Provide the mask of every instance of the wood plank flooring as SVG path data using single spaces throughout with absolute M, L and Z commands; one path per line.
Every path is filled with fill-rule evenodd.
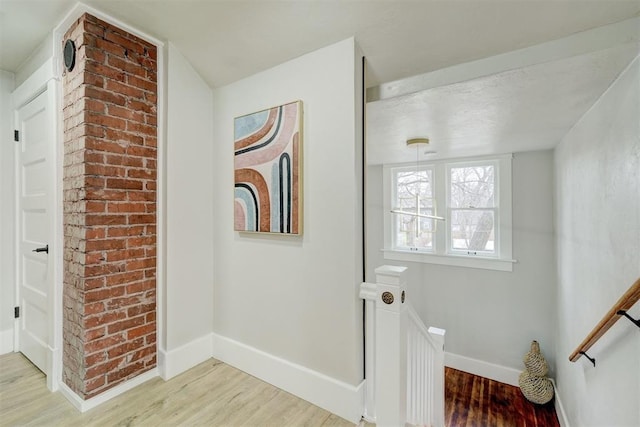
M 166 382 L 159 378 L 153 379 L 85 413 L 80 413 L 59 393 L 50 393 L 46 388 L 44 375 L 18 352 L 0 356 L 0 426 L 249 426 L 306 426 L 345 427 L 353 424 L 309 403 L 219 361 L 211 359 Z M 446 422 L 448 427 L 554 427 L 559 426 L 553 405 L 537 406 L 525 400 L 518 388 L 452 369 L 446 368 L 445 376 L 446 392 Z M 359 426 L 374 426 L 363 422 Z
M 18 352 L 0 356 L 0 426 L 182 426 L 324 426 L 328 427 L 353 426 L 353 424 L 322 409 L 221 362 L 211 359 L 166 382 L 159 378 L 155 378 L 85 413 L 80 413 L 59 393 L 50 393 L 46 387 L 44 375 Z
M 536 405 L 526 400 L 522 394 L 519 388 L 446 367 L 445 372 L 445 422 L 448 427 L 482 427 L 486 426 L 497 427 L 559 427 L 553 401 L 545 405 Z

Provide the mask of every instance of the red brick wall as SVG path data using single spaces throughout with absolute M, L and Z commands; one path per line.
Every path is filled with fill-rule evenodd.
M 64 38 L 74 40 L 77 51 L 75 68 L 63 76 L 64 152 L 64 212 L 63 381 L 82 398 L 87 399 L 156 366 L 156 235 L 157 83 L 156 46 L 85 13 L 68 31 Z

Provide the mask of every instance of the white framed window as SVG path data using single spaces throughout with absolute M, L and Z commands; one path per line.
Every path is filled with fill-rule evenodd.
M 438 161 L 430 163 L 391 165 L 384 166 L 384 186 L 385 258 L 402 261 L 412 261 L 507 271 L 512 271 L 511 176 L 511 155 L 495 157 Z
M 499 223 L 500 215 L 498 186 L 496 186 L 496 176 L 498 172 L 498 162 L 491 160 L 446 164 L 447 216 L 447 252 L 452 254 L 495 257 L 499 255 L 499 227 L 495 226 Z
M 434 239 L 435 225 L 433 219 L 426 217 L 434 215 L 434 205 L 435 205 L 433 184 L 433 168 L 428 166 L 418 167 L 399 167 L 392 170 L 394 184 L 392 188 L 393 193 L 392 200 L 393 212 L 402 212 L 397 214 L 393 223 L 393 233 L 394 247 L 404 250 L 417 250 L 432 252 L 434 247 Z

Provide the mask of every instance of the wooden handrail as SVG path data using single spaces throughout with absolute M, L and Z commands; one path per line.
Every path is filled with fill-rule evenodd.
M 622 316 L 617 313 L 621 310 L 627 312 L 640 298 L 640 277 L 616 303 L 607 313 L 579 346 L 569 357 L 570 362 L 575 362 L 593 346 Z

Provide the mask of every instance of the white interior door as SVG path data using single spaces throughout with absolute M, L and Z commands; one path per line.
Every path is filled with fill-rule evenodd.
M 17 291 L 19 312 L 17 332 L 17 349 L 33 362 L 39 369 L 48 375 L 51 365 L 51 309 L 50 298 L 53 298 L 53 258 L 51 248 L 53 233 L 53 213 L 55 184 L 55 175 L 53 164 L 55 138 L 49 94 L 45 91 L 34 99 L 16 111 L 16 128 L 19 132 L 18 139 L 16 176 L 17 190 L 17 271 L 18 287 Z

